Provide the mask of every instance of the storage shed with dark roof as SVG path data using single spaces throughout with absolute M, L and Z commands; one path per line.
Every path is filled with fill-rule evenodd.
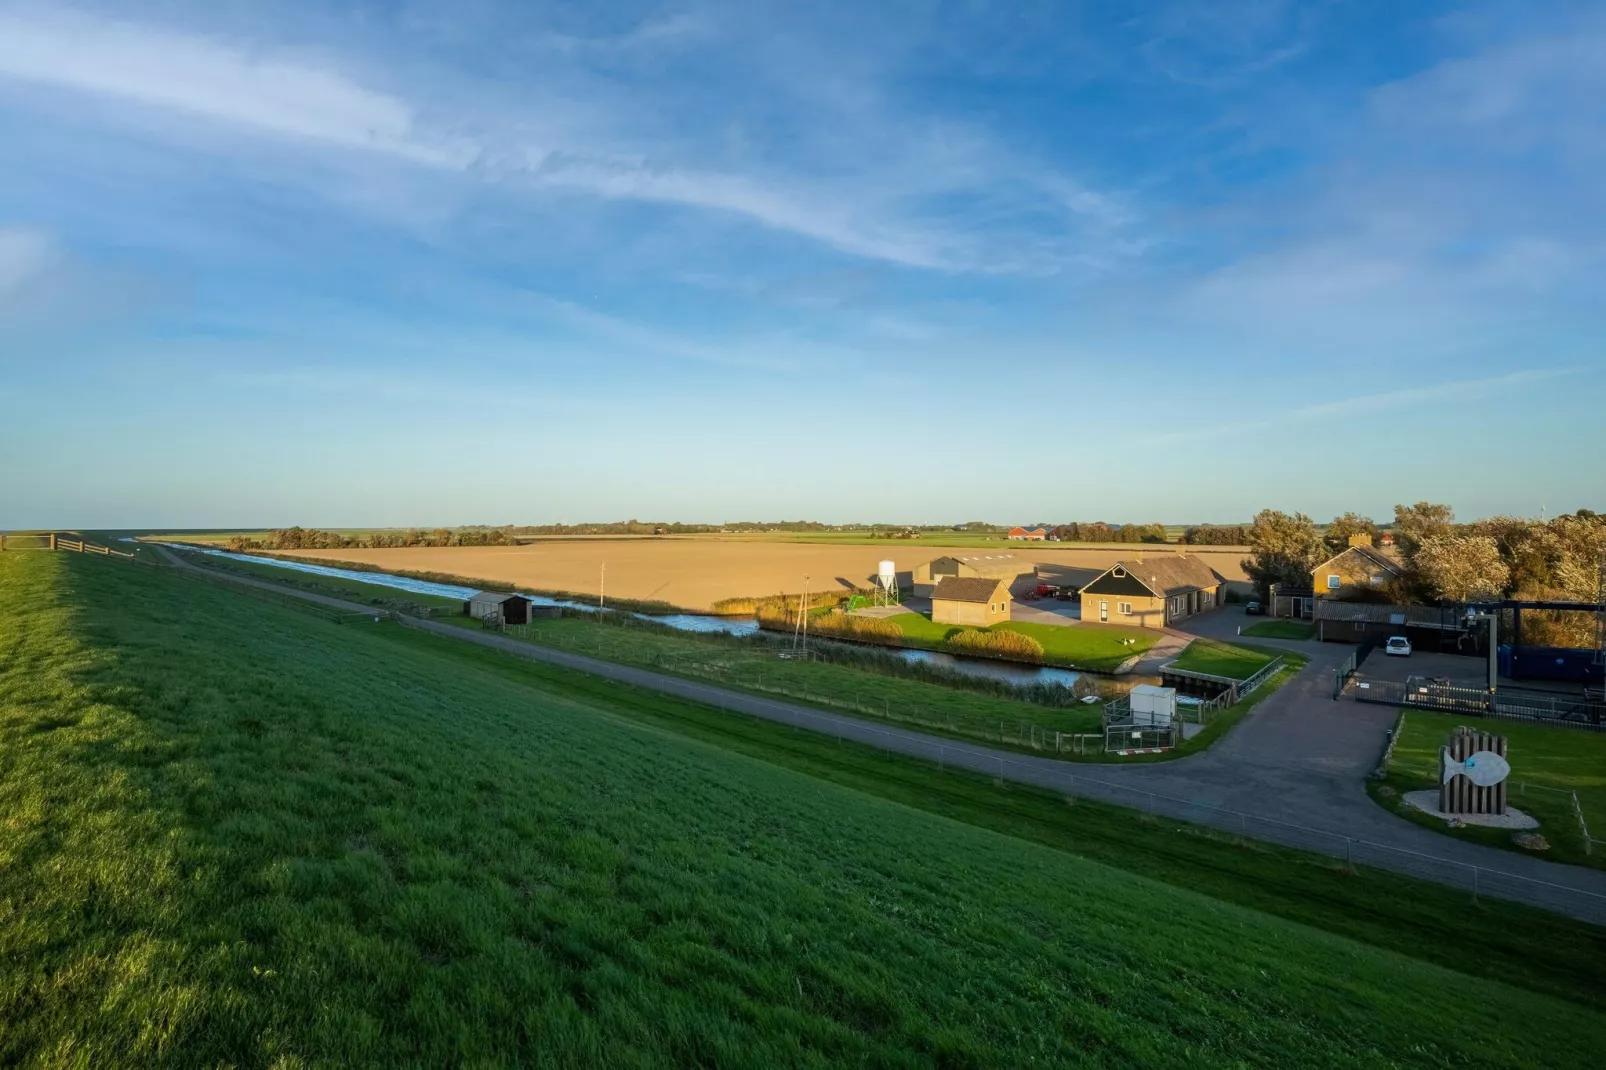
M 531 601 L 526 597 L 515 593 L 495 592 L 478 592 L 464 603 L 465 615 L 493 624 L 526 624 L 530 619 Z
M 935 586 L 932 596 L 932 622 L 940 624 L 970 625 L 984 627 L 1010 619 L 1012 600 L 1008 585 L 998 578 L 949 576 L 942 579 Z

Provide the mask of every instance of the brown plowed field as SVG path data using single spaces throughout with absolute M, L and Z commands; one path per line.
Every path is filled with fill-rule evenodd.
M 516 546 L 298 551 L 284 555 L 360 563 L 391 571 L 441 573 L 501 582 L 533 589 L 595 594 L 602 564 L 606 563 L 606 591 L 611 597 L 661 600 L 689 609 L 706 609 L 720 599 L 800 592 L 806 575 L 810 589 L 869 586 L 880 559 L 893 559 L 905 584 L 914 566 L 944 555 L 1012 553 L 1026 562 L 1055 568 L 1068 582 L 1082 582 L 1119 560 L 1134 558 L 1136 548 L 1100 549 L 1015 546 L 993 550 L 922 548 L 906 543 L 885 546 L 831 545 L 695 537 L 624 540 L 547 541 Z M 1217 551 L 1193 551 L 1229 580 L 1243 581 L 1242 550 Z M 1141 552 L 1156 555 L 1175 551 L 1151 546 Z

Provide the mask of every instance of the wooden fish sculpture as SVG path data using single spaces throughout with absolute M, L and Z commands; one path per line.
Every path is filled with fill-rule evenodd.
M 1477 787 L 1490 787 L 1503 781 L 1511 771 L 1506 759 L 1495 752 L 1486 750 L 1476 752 L 1463 761 L 1456 761 L 1451 758 L 1449 748 L 1441 748 L 1442 783 L 1448 783 L 1455 775 L 1464 775 Z

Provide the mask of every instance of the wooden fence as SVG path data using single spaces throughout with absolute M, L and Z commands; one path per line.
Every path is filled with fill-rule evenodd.
M 0 534 L 0 551 L 33 549 L 52 551 L 65 551 L 96 554 L 134 560 L 135 554 L 88 542 L 81 537 L 74 538 L 72 533 L 51 532 L 25 535 L 13 534 Z

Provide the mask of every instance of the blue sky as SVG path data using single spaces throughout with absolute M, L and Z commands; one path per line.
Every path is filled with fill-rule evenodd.
M 1449 500 L 1463 516 L 1606 506 L 1606 15 L 1597 4 L 1202 3 L 546 4 L 525 1 L 48 4 L 0 3 L 0 526 L 386 524 L 673 518 L 1237 520 L 1262 507 L 1386 515 L 1395 501 Z

